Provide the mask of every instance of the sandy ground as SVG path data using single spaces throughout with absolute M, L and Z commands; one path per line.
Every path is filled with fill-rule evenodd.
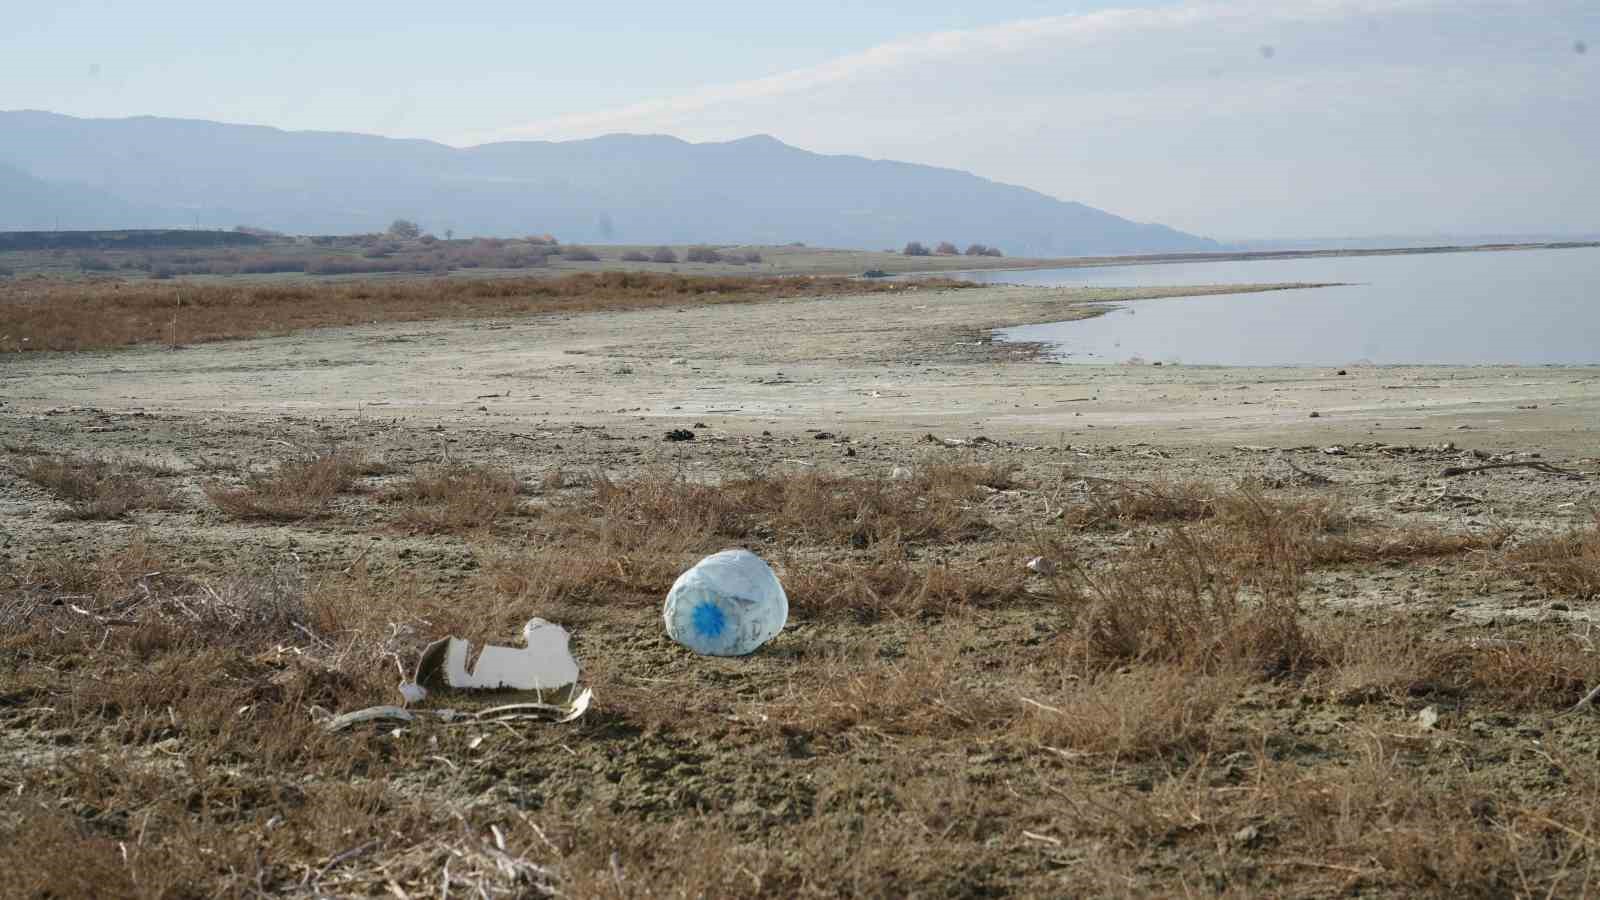
M 71 407 L 195 416 L 384 418 L 517 432 L 570 424 L 661 430 L 701 423 L 730 434 L 817 429 L 895 434 L 977 435 L 1036 442 L 1322 445 L 1363 441 L 1428 444 L 1449 440 L 1580 455 L 1600 448 L 1600 368 L 1362 367 L 1341 375 L 1330 369 L 1058 364 L 1033 358 L 1026 348 L 988 343 L 990 329 L 1083 316 L 1088 300 L 1125 296 L 1128 292 L 1002 287 L 955 291 L 908 287 L 904 294 L 514 320 L 377 325 L 169 350 L 154 348 L 97 353 L 9 356 L 0 361 L 0 414 L 26 416 Z

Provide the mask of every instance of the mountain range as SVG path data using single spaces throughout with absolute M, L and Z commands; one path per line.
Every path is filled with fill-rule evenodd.
M 551 233 L 566 241 L 630 243 L 789 243 L 868 249 L 898 247 L 910 240 L 990 243 L 1011 255 L 1056 256 L 1216 250 L 1218 243 L 1156 224 L 1137 223 L 1094 208 L 953 169 L 804 151 L 765 135 L 718 143 L 692 143 L 668 136 L 620 134 L 567 142 L 521 141 L 457 148 L 434 142 L 331 132 L 293 132 L 266 127 L 166 118 L 86 119 L 35 111 L 0 112 L 0 228 L 228 226 L 247 225 L 303 234 L 377 231 L 397 218 L 413 219 L 432 232 L 463 237 Z

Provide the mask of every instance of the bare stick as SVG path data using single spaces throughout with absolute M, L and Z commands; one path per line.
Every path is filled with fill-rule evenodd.
M 1597 686 L 1591 690 L 1576 704 L 1566 714 L 1573 714 L 1579 712 L 1592 706 L 1597 698 L 1600 698 L 1600 686 Z
M 1309 471 L 1300 467 L 1286 457 L 1280 454 L 1276 458 L 1282 462 L 1295 472 L 1316 484 L 1329 484 L 1333 483 L 1333 479 L 1315 472 Z
M 1476 466 L 1448 467 L 1440 472 L 1439 477 L 1450 477 L 1482 471 L 1507 468 L 1530 468 L 1550 474 L 1555 474 L 1580 480 L 1584 477 L 1576 472 L 1565 470 L 1541 461 L 1514 461 L 1508 462 L 1491 463 Z

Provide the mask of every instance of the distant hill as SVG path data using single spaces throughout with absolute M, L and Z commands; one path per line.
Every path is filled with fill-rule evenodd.
M 83 228 L 142 224 L 161 215 L 158 211 L 143 209 L 108 192 L 77 184 L 52 182 L 33 177 L 17 168 L 0 163 L 0 228 L 38 227 L 43 228 Z
M 693 144 L 667 136 L 616 135 L 571 142 L 505 142 L 460 149 L 425 141 L 156 118 L 82 119 L 41 112 L 0 112 L 0 162 L 53 189 L 0 196 L 0 228 L 54 222 L 53 207 L 80 208 L 102 197 L 109 218 L 73 224 L 259 226 L 296 233 L 340 233 L 380 230 L 395 218 L 413 219 L 434 232 L 502 236 L 549 232 L 569 241 L 648 243 L 806 243 L 881 250 L 913 240 L 992 243 L 1012 255 L 1084 255 L 1217 250 L 1217 243 L 1160 225 L 1136 223 L 1087 206 L 950 169 L 807 152 L 762 135 L 729 142 Z M 133 224 L 116 216 L 138 210 L 148 221 Z

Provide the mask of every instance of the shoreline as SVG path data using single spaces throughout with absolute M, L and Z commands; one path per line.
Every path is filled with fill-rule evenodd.
M 1270 251 L 1244 251 L 1205 253 L 1147 254 L 1124 256 L 1072 257 L 1050 260 L 1018 259 L 1016 265 L 945 270 L 892 273 L 887 277 L 914 280 L 936 274 L 944 276 L 1013 271 L 1035 271 L 1043 269 L 1073 269 L 1217 262 L 1241 262 L 1318 258 L 1342 258 L 1389 256 L 1600 248 L 1600 242 L 1549 242 L 1518 244 L 1449 245 L 1409 248 L 1341 249 Z

